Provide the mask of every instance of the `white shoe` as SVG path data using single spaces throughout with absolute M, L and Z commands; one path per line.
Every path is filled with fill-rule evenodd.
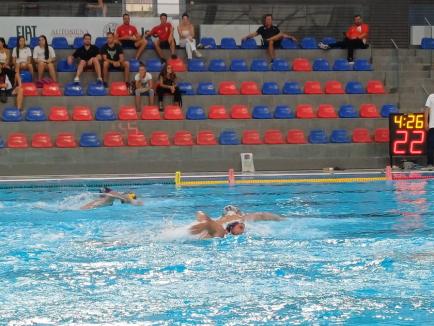
M 421 168 L 422 171 L 432 171 L 434 169 L 433 165 L 428 165 L 425 167 Z
M 197 58 L 201 58 L 202 56 L 202 55 L 199 51 L 195 50 L 197 51 L 194 51 L 194 53 Z
M 320 42 L 319 44 L 318 42 L 318 47 L 324 50 L 328 50 L 330 47 L 326 44 L 322 42 Z
M 74 80 L 75 83 L 79 83 L 80 81 L 79 77 L 75 77 Z

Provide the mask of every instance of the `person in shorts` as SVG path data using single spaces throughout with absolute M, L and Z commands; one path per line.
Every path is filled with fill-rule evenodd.
M 145 35 L 147 37 L 151 36 L 154 37 L 153 42 L 155 50 L 160 59 L 162 63 L 166 62 L 162 50 L 164 48 L 169 48 L 171 55 L 172 59 L 177 59 L 176 52 L 176 43 L 173 34 L 174 29 L 171 23 L 167 21 L 167 14 L 163 13 L 160 16 L 160 24 L 152 28 L 152 30 L 147 32 Z
M 16 96 L 16 107 L 20 110 L 22 110 L 23 106 L 23 101 L 24 97 L 22 88 L 20 87 L 21 83 L 20 77 L 17 78 L 19 78 L 19 82 L 17 85 L 13 85 L 10 79 L 9 79 L 7 71 L 0 66 L 0 102 L 5 103 L 7 102 L 8 97 Z
M 139 112 L 141 111 L 141 96 L 145 95 L 149 95 L 149 105 L 154 105 L 154 93 L 152 75 L 146 70 L 146 66 L 144 64 L 140 64 L 138 73 L 136 74 L 134 79 L 135 85 L 135 92 L 134 90 L 136 110 Z
M 115 34 L 115 40 L 121 44 L 123 48 L 135 48 L 137 49 L 135 57 L 138 61 L 146 47 L 147 43 L 146 39 L 142 37 L 138 32 L 137 28 L 130 24 L 130 16 L 126 12 L 123 16 L 123 24 L 117 27 Z
M 14 48 L 12 52 L 12 59 L 15 70 L 16 76 L 17 80 L 19 75 L 21 70 L 28 70 L 33 77 L 33 72 L 32 53 L 30 47 L 27 46 L 25 38 L 23 36 L 19 36 L 17 42 L 17 47 Z
M 43 74 L 47 69 L 52 82 L 57 82 L 56 69 L 54 63 L 56 59 L 55 51 L 52 47 L 48 45 L 47 39 L 45 35 L 41 35 L 39 38 L 39 44 L 34 48 L 33 53 L 33 58 L 35 63 L 37 67 L 38 77 L 38 83 L 42 83 Z
M 129 87 L 129 70 L 130 68 L 129 61 L 125 60 L 124 52 L 121 46 L 117 43 L 115 41 L 114 33 L 108 31 L 107 36 L 107 42 L 101 49 L 101 53 L 103 61 L 103 76 L 104 86 L 107 87 L 107 85 L 109 74 L 109 69 L 124 70 L 124 79 Z

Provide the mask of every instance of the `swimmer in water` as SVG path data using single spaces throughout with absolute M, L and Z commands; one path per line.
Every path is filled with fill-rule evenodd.
M 225 237 L 227 234 L 238 235 L 245 233 L 245 221 L 282 221 L 284 218 L 275 214 L 264 212 L 250 213 L 244 214 L 237 206 L 229 205 L 224 208 L 222 217 L 216 220 L 214 220 L 201 211 L 197 212 L 196 216 L 198 223 L 197 223 L 190 227 L 190 233 L 194 235 L 198 235 L 203 239 L 219 237 Z
M 137 206 L 143 205 L 143 202 L 137 200 L 137 196 L 134 192 L 122 193 L 117 192 L 107 187 L 103 187 L 100 191 L 100 194 L 99 198 L 88 203 L 80 208 L 82 210 L 86 210 L 113 205 L 114 202 L 117 198 L 123 204 L 129 204 Z

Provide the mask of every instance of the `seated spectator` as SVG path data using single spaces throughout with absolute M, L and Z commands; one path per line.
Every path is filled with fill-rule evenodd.
M 102 47 L 101 51 L 103 62 L 103 76 L 105 88 L 107 85 L 109 74 L 109 68 L 119 69 L 123 69 L 124 73 L 124 79 L 129 87 L 129 70 L 130 68 L 129 61 L 125 60 L 124 53 L 122 47 L 118 44 L 115 41 L 114 33 L 108 31 L 107 36 L 107 43 Z
M 105 5 L 103 0 L 97 0 L 95 1 L 88 1 L 91 3 L 86 4 L 86 8 L 88 9 L 87 16 L 92 17 L 90 16 L 102 17 L 106 17 L 107 15 L 107 5 Z
M 151 36 L 154 37 L 153 41 L 155 50 L 160 59 L 162 63 L 166 62 L 161 48 L 170 48 L 170 51 L 172 59 L 177 59 L 176 52 L 176 44 L 173 35 L 173 27 L 170 22 L 167 22 L 167 14 L 163 13 L 160 16 L 160 25 L 153 27 L 151 31 L 146 32 L 145 37 Z
M 100 62 L 101 58 L 98 47 L 91 44 L 91 35 L 87 33 L 83 37 L 83 41 L 84 45 L 80 48 L 76 49 L 72 56 L 68 56 L 68 64 L 73 64 L 74 59 L 79 59 L 79 63 L 77 69 L 76 75 L 73 82 L 79 83 L 82 72 L 87 68 L 93 68 L 97 76 L 97 81 L 102 82 Z
M 46 36 L 42 35 L 39 38 L 39 45 L 34 48 L 33 53 L 33 58 L 37 66 L 38 76 L 38 81 L 40 84 L 45 70 L 48 70 L 50 78 L 53 82 L 57 82 L 56 73 L 54 63 L 56 59 L 54 49 L 50 46 L 48 44 Z
M 317 45 L 322 49 L 326 50 L 332 48 L 337 48 L 348 49 L 347 59 L 349 63 L 354 63 L 354 49 L 365 49 L 369 47 L 367 41 L 369 30 L 369 26 L 364 23 L 360 15 L 354 15 L 354 22 L 352 26 L 350 26 L 345 34 L 343 41 L 338 42 L 328 45 L 321 42 Z
M 187 57 L 189 60 L 192 59 L 192 53 L 197 57 L 202 57 L 201 52 L 197 51 L 195 38 L 194 25 L 190 22 L 188 14 L 184 13 L 182 16 L 182 20 L 180 24 L 179 24 L 177 28 L 180 39 L 179 46 L 186 49 Z
M 163 109 L 163 98 L 165 94 L 173 94 L 174 100 L 174 104 L 177 105 L 182 106 L 181 93 L 179 89 L 176 85 L 177 76 L 172 70 L 172 65 L 165 65 L 159 75 L 159 82 L 157 86 L 156 91 L 158 98 L 160 111 L 164 110 Z
M 22 110 L 23 106 L 23 91 L 21 87 L 20 88 L 21 83 L 21 79 L 22 78 L 18 77 L 18 83 L 14 85 L 9 78 L 6 70 L 0 67 L 0 100 L 3 104 L 7 102 L 7 98 L 12 96 L 16 96 L 16 107 L 21 110 Z
M 115 35 L 115 39 L 120 42 L 123 47 L 127 47 L 136 48 L 137 50 L 135 57 L 138 60 L 141 56 L 143 52 L 146 47 L 147 43 L 146 39 L 142 38 L 139 34 L 136 27 L 130 24 L 130 18 L 129 14 L 123 14 L 123 24 L 117 27 Z
M 16 81 L 18 80 L 18 76 L 21 70 L 28 70 L 32 76 L 33 74 L 32 55 L 31 50 L 26 44 L 25 38 L 22 36 L 18 36 L 18 47 L 14 48 L 12 53 L 13 65 L 15 69 L 16 77 Z
M 243 41 L 249 38 L 252 38 L 261 35 L 262 39 L 263 47 L 267 49 L 268 53 L 272 62 L 275 58 L 275 48 L 280 46 L 281 40 L 284 38 L 289 38 L 296 41 L 296 38 L 288 34 L 280 32 L 279 28 L 272 24 L 272 14 L 266 14 L 263 19 L 263 26 L 259 27 L 256 32 L 251 33 L 242 39 Z
M 11 54 L 8 48 L 7 47 L 6 42 L 4 38 L 0 38 L 0 69 L 4 70 L 8 76 L 10 80 L 15 80 L 15 76 L 14 72 L 11 68 Z
M 146 66 L 144 64 L 140 64 L 138 73 L 136 74 L 134 79 L 135 83 L 135 92 L 134 90 L 136 110 L 141 112 L 141 96 L 145 95 L 149 96 L 149 105 L 154 105 L 154 91 L 153 86 L 152 75 L 146 70 Z

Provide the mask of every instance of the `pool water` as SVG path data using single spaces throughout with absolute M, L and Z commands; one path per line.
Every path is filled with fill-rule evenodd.
M 432 325 L 434 318 L 434 183 L 429 181 L 387 182 L 335 184 L 305 184 L 266 186 L 206 187 L 177 189 L 172 185 L 118 186 L 116 190 L 134 190 L 145 203 L 141 208 L 118 204 L 90 211 L 80 211 L 78 207 L 94 196 L 98 189 L 86 187 L 0 190 L 0 325 L 57 325 L 68 324 L 169 325 L 318 325 L 337 324 Z M 227 204 L 237 204 L 244 212 L 269 211 L 288 217 L 285 221 L 248 223 L 245 235 L 221 239 L 197 240 L 188 235 L 187 229 L 197 210 L 202 210 L 217 218 Z

